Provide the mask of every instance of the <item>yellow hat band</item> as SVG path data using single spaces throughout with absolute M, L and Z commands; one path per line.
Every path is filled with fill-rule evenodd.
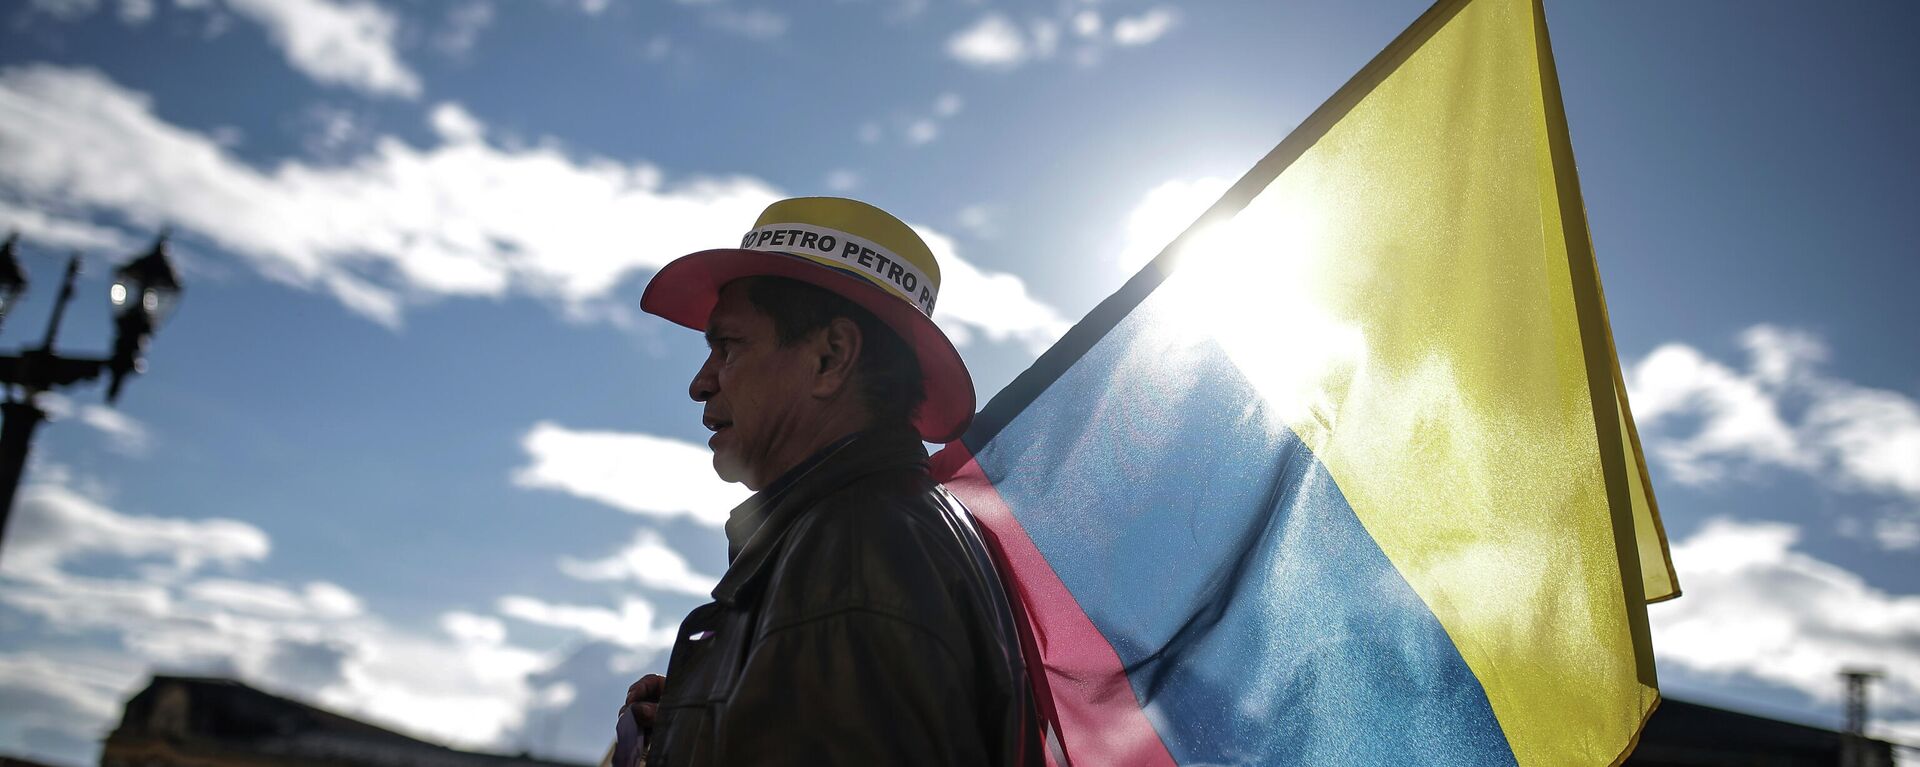
M 784 253 L 801 257 L 825 266 L 857 275 L 918 307 L 922 313 L 931 316 L 937 297 L 939 283 L 914 264 L 871 240 L 837 229 L 802 223 L 762 224 L 747 233 L 741 243 L 740 248 Z

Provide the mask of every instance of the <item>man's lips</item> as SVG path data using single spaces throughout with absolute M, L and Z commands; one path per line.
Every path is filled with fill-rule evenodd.
M 732 426 L 732 421 L 719 418 L 710 416 L 703 416 L 702 422 L 705 427 L 716 434 L 722 430 Z

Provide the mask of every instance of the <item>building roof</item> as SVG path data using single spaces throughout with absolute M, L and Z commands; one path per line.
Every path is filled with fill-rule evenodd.
M 155 675 L 149 685 L 127 702 L 120 724 L 108 737 L 101 762 L 113 763 L 120 754 L 149 753 L 158 748 L 172 754 L 239 759 L 264 756 L 283 763 L 379 765 L 394 767 L 582 767 L 522 755 L 502 755 L 453 749 L 254 688 L 227 678 Z
M 1749 767 L 1760 765 L 1787 767 L 1842 764 L 1840 754 L 1847 748 L 1855 748 L 1859 755 L 1852 765 L 1892 765 L 1891 745 L 1884 742 L 1845 734 L 1838 731 L 1665 698 L 1649 720 L 1633 755 L 1624 763 L 1629 767 L 1662 767 L 1666 765 L 1685 765 L 1689 767 Z
M 108 737 L 102 765 L 154 763 L 155 750 L 201 764 L 368 765 L 379 767 L 586 767 L 520 755 L 502 755 L 453 749 L 254 688 L 232 679 L 182 676 L 157 676 L 127 703 L 121 723 Z M 1892 765 L 1891 746 L 1883 741 L 1850 737 L 1838 731 L 1668 699 L 1649 721 L 1627 767 L 1677 767 L 1834 765 L 1844 749 L 1856 748 L 1860 765 Z M 27 766 L 0 762 L 0 767 Z

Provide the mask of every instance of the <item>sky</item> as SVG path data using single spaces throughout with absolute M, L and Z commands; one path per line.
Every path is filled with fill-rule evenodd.
M 32 288 L 0 327 L 0 350 L 38 339 L 67 253 L 82 252 L 85 266 L 60 347 L 78 355 L 108 348 L 108 275 L 168 224 L 186 292 L 115 409 L 91 386 L 42 397 L 55 421 L 41 428 L 0 558 L 0 751 L 74 765 L 93 762 L 124 701 L 154 673 L 219 674 L 459 746 L 597 761 L 627 683 L 664 666 L 674 627 L 725 569 L 721 520 L 746 491 L 713 479 L 688 381 L 705 353 L 698 336 L 636 311 L 647 277 L 678 254 L 729 244 L 772 199 L 801 194 L 849 194 L 881 205 L 917 227 L 939 256 L 945 278 L 937 318 L 967 358 L 983 402 L 1127 277 L 1419 14 L 1425 3 L 901 0 L 453 0 L 31 0 L 0 11 L 0 227 L 20 231 Z M 1685 597 L 1649 608 L 1665 695 L 1826 726 L 1838 725 L 1841 666 L 1878 667 L 1875 732 L 1920 743 L 1920 304 L 1920 186 L 1917 7 L 1902 4 L 1546 2 L 1568 118 L 1618 346 Z

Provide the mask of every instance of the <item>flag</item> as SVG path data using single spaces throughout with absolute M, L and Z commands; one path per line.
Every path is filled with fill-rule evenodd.
M 963 439 L 936 456 L 936 472 L 979 518 L 1001 556 L 1056 764 L 1562 765 L 1619 763 L 1659 700 L 1644 605 L 1679 594 L 1622 383 L 1590 241 L 1539 0 L 1441 0 L 1321 107 L 1187 231 L 989 404 Z

